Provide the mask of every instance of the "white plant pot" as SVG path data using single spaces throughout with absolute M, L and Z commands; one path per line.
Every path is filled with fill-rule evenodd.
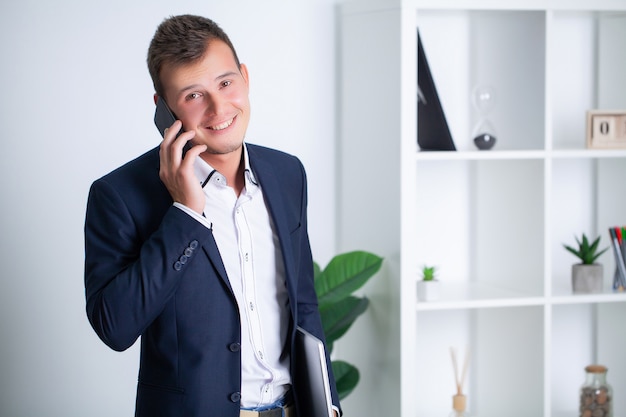
M 431 301 L 438 300 L 441 294 L 440 287 L 440 282 L 437 280 L 427 281 L 421 280 L 417 282 L 417 292 L 418 300 L 423 301 Z
M 572 285 L 574 293 L 598 293 L 603 292 L 603 265 L 599 264 L 574 264 L 572 267 Z

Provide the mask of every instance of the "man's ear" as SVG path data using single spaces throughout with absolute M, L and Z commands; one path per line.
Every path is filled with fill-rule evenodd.
M 155 92 L 154 97 L 154 102 L 156 106 L 158 100 L 158 96 Z
M 240 72 L 242 75 L 247 85 L 249 85 L 249 77 L 247 68 L 245 64 L 241 63 L 240 66 Z

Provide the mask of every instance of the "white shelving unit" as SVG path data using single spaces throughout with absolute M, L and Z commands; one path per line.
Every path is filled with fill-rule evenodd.
M 563 249 L 562 243 L 574 244 L 574 234 L 601 235 L 603 247 L 609 245 L 607 227 L 626 224 L 626 150 L 586 150 L 586 109 L 626 109 L 626 1 L 535 0 L 528 1 L 392 0 L 388 1 L 357 1 L 343 5 L 339 16 L 340 156 L 338 249 L 367 249 L 386 256 L 383 277 L 369 286 L 373 310 L 344 349 L 349 350 L 362 373 L 362 383 L 346 402 L 352 415 L 446 416 L 451 411 L 451 398 L 455 391 L 449 348 L 469 349 L 471 361 L 466 390 L 472 417 L 576 416 L 585 365 L 598 362 L 609 367 L 608 379 L 615 391 L 614 415 L 626 415 L 626 295 L 610 291 L 615 266 L 611 251 L 599 258 L 605 269 L 605 293 L 573 296 L 570 285 L 570 267 L 577 260 Z M 457 151 L 421 152 L 417 145 L 417 32 L 418 28 Z M 470 135 L 477 118 L 470 101 L 473 88 L 487 83 L 495 88 L 497 104 L 490 117 L 497 130 L 497 143 L 491 151 L 476 151 Z M 417 302 L 415 285 L 422 264 L 438 265 L 443 287 L 440 301 Z

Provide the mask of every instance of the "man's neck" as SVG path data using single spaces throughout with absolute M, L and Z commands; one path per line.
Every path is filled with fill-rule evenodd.
M 227 154 L 210 154 L 204 153 L 200 155 L 203 160 L 225 177 L 228 185 L 234 190 L 236 195 L 239 196 L 245 186 L 244 173 L 243 144 L 240 148 Z

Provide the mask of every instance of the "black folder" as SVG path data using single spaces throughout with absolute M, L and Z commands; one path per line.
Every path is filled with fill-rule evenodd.
M 332 400 L 330 390 L 329 375 L 327 367 L 324 345 L 321 340 L 298 326 L 296 334 L 296 370 L 295 374 L 298 399 L 301 406 L 299 410 L 299 417 L 333 417 Z
M 425 53 L 418 30 L 418 60 L 417 64 L 418 68 L 418 135 L 417 140 L 418 144 L 422 150 L 456 150 L 441 104 Z

